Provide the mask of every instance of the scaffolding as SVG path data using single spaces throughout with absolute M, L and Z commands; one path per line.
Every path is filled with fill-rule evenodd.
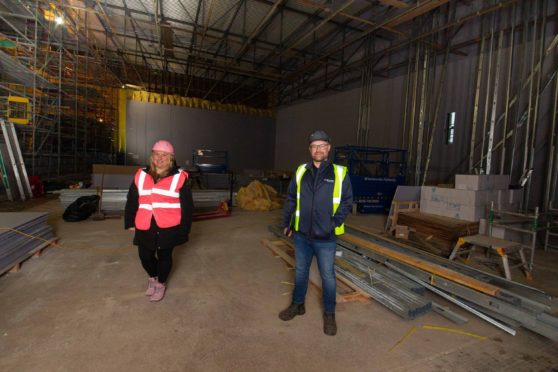
M 116 158 L 116 119 L 115 104 L 118 92 L 114 88 L 118 83 L 116 77 L 107 70 L 101 53 L 89 44 L 87 13 L 78 9 L 58 8 L 52 4 L 36 1 L 7 3 L 11 14 L 0 12 L 0 40 L 4 41 L 0 46 L 0 115 L 15 124 L 24 160 L 30 173 L 46 180 L 80 179 L 90 172 L 92 163 L 114 163 Z M 10 103 L 17 100 L 28 102 L 28 116 L 26 120 L 14 120 L 10 115 Z
M 494 203 L 491 203 L 488 218 L 488 228 L 489 236 L 493 236 L 494 231 L 494 227 L 503 229 L 505 234 L 506 230 L 515 234 L 514 239 L 505 239 L 515 241 L 522 246 L 528 249 L 528 254 L 527 265 L 529 270 L 533 270 L 534 258 L 536 247 L 538 234 L 547 228 L 541 225 L 540 220 L 539 207 L 535 208 L 534 213 L 520 213 L 494 209 Z

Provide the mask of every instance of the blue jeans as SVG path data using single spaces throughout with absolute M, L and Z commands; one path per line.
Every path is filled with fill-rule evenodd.
M 304 303 L 308 286 L 309 272 L 313 256 L 316 256 L 319 270 L 322 282 L 322 288 L 324 311 L 326 313 L 334 313 L 336 302 L 336 282 L 334 266 L 336 247 L 336 241 L 312 241 L 297 233 L 294 234 L 296 268 L 295 266 L 295 288 L 293 294 L 293 303 L 298 304 Z

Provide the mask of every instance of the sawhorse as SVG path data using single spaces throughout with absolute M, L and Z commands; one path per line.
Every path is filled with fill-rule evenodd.
M 525 275 L 528 280 L 532 280 L 531 272 L 527 263 L 523 249 L 523 245 L 520 243 L 478 234 L 479 235 L 466 236 L 460 237 L 450 255 L 449 260 L 453 260 L 458 256 L 467 254 L 466 260 L 470 259 L 472 253 L 477 246 L 489 249 L 501 256 L 502 264 L 506 279 L 511 280 L 511 276 L 510 267 L 522 267 L 524 271 Z M 510 265 L 508 257 L 512 254 L 517 254 L 520 260 L 519 264 L 511 266 Z

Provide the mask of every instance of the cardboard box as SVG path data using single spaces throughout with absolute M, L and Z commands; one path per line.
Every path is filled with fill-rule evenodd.
M 498 197 L 497 192 L 489 190 L 474 191 L 474 190 L 449 189 L 445 188 L 423 186 L 421 192 L 421 205 L 425 203 L 427 204 L 440 203 L 461 205 L 474 206 L 485 206 L 487 202 L 493 200 L 497 201 Z
M 509 188 L 510 180 L 510 175 L 455 175 L 455 188 L 461 190 L 469 190 L 473 191 L 488 190 L 504 190 Z
M 407 240 L 409 236 L 409 227 L 404 225 L 396 225 L 395 232 L 395 237 L 399 239 L 403 239 Z
M 421 208 L 421 213 L 426 213 L 459 219 L 472 222 L 476 222 L 480 219 L 486 217 L 486 211 L 484 206 L 471 206 L 452 204 L 442 204 L 438 206 L 433 206 L 431 205 L 425 208 Z
M 494 202 L 494 208 L 501 210 L 516 210 L 518 206 L 515 201 L 519 199 L 517 190 L 475 190 L 455 189 L 427 186 L 421 187 L 421 193 L 420 212 L 427 213 L 475 222 L 482 218 L 486 218 L 488 211 L 492 202 Z M 505 179 L 499 176 L 500 180 Z M 513 203 L 509 203 L 510 199 Z

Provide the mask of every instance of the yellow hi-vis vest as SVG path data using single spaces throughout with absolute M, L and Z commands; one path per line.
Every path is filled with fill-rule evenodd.
M 333 208 L 333 215 L 335 214 L 339 206 L 341 201 L 342 187 L 342 183 L 347 173 L 347 168 L 339 165 L 333 164 L 335 176 L 334 187 L 332 198 Z M 300 209 L 301 181 L 303 176 L 307 169 L 305 164 L 301 164 L 298 168 L 296 172 L 297 194 L 297 199 L 296 206 L 294 223 L 295 223 L 294 227 L 295 231 L 299 231 Z M 335 235 L 340 235 L 344 234 L 344 222 L 343 224 L 335 228 Z

